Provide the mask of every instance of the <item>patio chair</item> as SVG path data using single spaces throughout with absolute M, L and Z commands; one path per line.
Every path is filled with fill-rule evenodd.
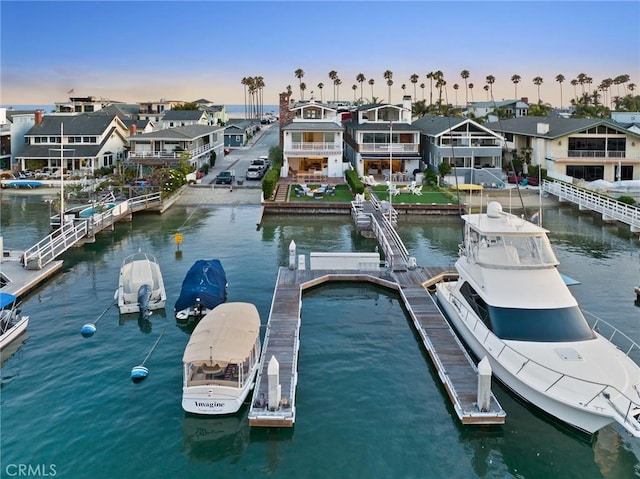
M 387 181 L 387 185 L 388 187 L 387 189 L 389 193 L 389 195 L 396 196 L 399 194 L 400 194 L 400 190 L 394 185 Z
M 423 185 L 418 185 L 420 186 L 415 186 L 412 191 L 413 194 L 419 196 L 423 195 L 422 194 L 422 191 Z

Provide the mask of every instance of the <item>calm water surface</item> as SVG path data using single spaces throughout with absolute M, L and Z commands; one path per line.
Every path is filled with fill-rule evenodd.
M 262 229 L 256 230 L 259 206 L 174 208 L 163 215 L 137 214 L 131 223 L 119 223 L 114 231 L 99 235 L 97 242 L 65 253 L 63 271 L 26 298 L 22 309 L 31 316 L 28 332 L 20 347 L 3 355 L 1 374 L 1 477 L 14 477 L 20 463 L 63 478 L 250 477 L 310 478 L 474 478 L 621 478 L 640 477 L 640 442 L 615 427 L 607 427 L 591 439 L 567 429 L 517 401 L 497 385 L 493 388 L 507 414 L 507 423 L 500 427 L 461 427 L 396 294 L 370 285 L 336 284 L 306 292 L 303 301 L 296 426 L 293 430 L 249 430 L 245 407 L 237 417 L 202 418 L 185 414 L 181 408 L 181 358 L 189 333 L 178 326 L 171 312 L 185 274 L 198 258 L 220 258 L 229 280 L 229 300 L 255 302 L 263 321 L 267 321 L 278 267 L 287 265 L 289 243 L 295 239 L 300 254 L 316 251 L 373 251 L 377 243 L 355 233 L 349 217 L 267 217 Z M 544 219 L 564 273 L 583 282 L 572 290 L 585 309 L 611 322 L 638 341 L 640 337 L 640 308 L 634 305 L 633 287 L 640 284 L 640 243 L 623 227 L 605 225 L 591 216 L 565 207 L 545 211 Z M 168 295 L 166 314 L 154 313 L 149 323 L 139 323 L 137 315 L 120 316 L 116 307 L 110 307 L 123 257 L 140 249 L 159 257 Z M 453 266 L 461 234 L 459 220 L 451 218 L 416 218 L 400 223 L 399 234 L 420 265 Z M 0 223 L 6 249 L 27 248 L 47 234 L 48 205 L 41 196 L 3 196 Z M 165 327 L 167 331 L 146 364 L 151 374 L 137 385 L 130 381 L 131 368 L 141 363 Z M 107 308 L 92 339 L 80 336 L 82 325 L 95 319 Z M 177 230 L 185 234 L 179 255 L 172 238 Z

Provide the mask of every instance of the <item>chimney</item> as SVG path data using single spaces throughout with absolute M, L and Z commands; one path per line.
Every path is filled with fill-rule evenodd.
M 137 133 L 137 127 L 135 124 L 131 124 L 129 128 L 129 136 L 135 136 Z
M 35 113 L 35 123 L 36 125 L 41 124 L 43 117 L 43 110 L 36 110 Z
M 537 134 L 544 135 L 548 134 L 549 132 L 549 124 L 547 123 L 537 123 Z
M 412 109 L 411 95 L 406 95 L 404 96 L 403 97 L 403 105 L 402 103 L 403 108 L 408 109 L 410 112 Z
M 521 97 L 521 101 L 528 104 L 529 103 L 528 98 L 529 97 Z

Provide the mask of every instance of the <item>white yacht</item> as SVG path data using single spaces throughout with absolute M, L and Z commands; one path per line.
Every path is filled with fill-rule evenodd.
M 248 394 L 254 385 L 259 363 L 261 346 L 260 339 L 260 318 L 256 307 L 250 303 L 233 302 L 220 304 L 202 318 L 193 331 L 183 354 L 183 386 L 182 407 L 186 412 L 208 415 L 232 414 L 239 410 Z
M 487 357 L 497 378 L 517 395 L 560 420 L 591 435 L 608 424 L 616 422 L 635 437 L 640 437 L 640 368 L 629 356 L 629 352 L 639 346 L 631 341 L 631 348 L 622 351 L 590 326 L 557 269 L 558 263 L 547 236 L 547 230 L 521 218 L 503 211 L 500 203 L 490 202 L 485 213 L 463 215 L 465 234 L 456 265 L 458 279 L 436 284 L 436 296 L 439 304 L 462 338 L 479 359 Z

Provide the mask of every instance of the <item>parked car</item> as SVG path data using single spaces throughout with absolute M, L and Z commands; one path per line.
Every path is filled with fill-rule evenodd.
M 235 173 L 231 170 L 226 170 L 221 172 L 216 176 L 215 180 L 215 184 L 226 184 L 231 185 L 235 179 Z
M 252 160 L 250 166 L 260 167 L 263 171 L 263 175 L 268 170 L 270 165 L 269 165 L 268 161 L 263 158 L 260 158 Z
M 264 175 L 264 171 L 261 167 L 257 166 L 250 166 L 247 170 L 246 175 L 246 179 L 249 180 L 260 180 Z

